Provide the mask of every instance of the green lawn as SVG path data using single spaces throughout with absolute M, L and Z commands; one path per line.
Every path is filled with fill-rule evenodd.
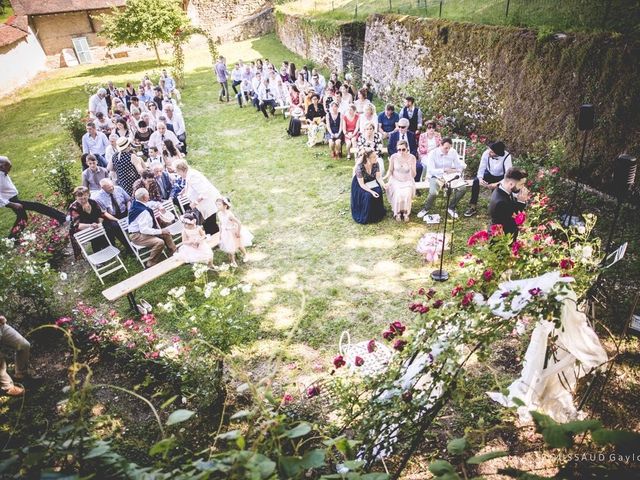
M 353 162 L 331 160 L 326 147 L 307 148 L 303 137 L 290 139 L 285 132 L 287 124 L 281 117 L 267 121 L 252 108 L 239 109 L 236 104 L 220 104 L 217 99 L 218 92 L 205 55 L 195 51 L 190 61 L 183 98 L 190 147 L 189 162 L 208 175 L 216 186 L 233 199 L 236 214 L 255 234 L 255 246 L 250 249 L 252 260 L 236 272 L 239 279 L 252 284 L 251 311 L 259 321 L 257 341 L 240 349 L 237 353 L 256 363 L 280 351 L 285 359 L 312 367 L 318 359 L 334 354 L 341 331 L 350 330 L 356 339 L 367 339 L 380 333 L 387 322 L 407 316 L 407 292 L 426 283 L 433 266 L 424 266 L 415 251 L 416 242 L 429 228 L 414 216 L 425 196 L 415 200 L 413 222 L 398 225 L 390 216 L 379 224 L 364 226 L 352 222 L 349 204 Z M 152 61 L 98 67 L 87 67 L 53 72 L 3 103 L 0 109 L 0 121 L 4 126 L 4 134 L 0 141 L 0 151 L 14 159 L 13 179 L 26 199 L 43 189 L 42 174 L 33 172 L 43 155 L 52 148 L 70 142 L 56 120 L 60 112 L 79 106 L 83 109 L 88 97 L 83 88 L 84 82 L 97 83 L 112 79 L 117 83 L 138 79 L 142 73 L 155 69 Z M 304 63 L 270 36 L 221 47 L 230 63 L 241 57 L 245 60 L 265 56 L 277 63 L 285 59 Z M 185 267 L 140 290 L 139 294 L 153 303 L 164 301 L 169 288 L 191 281 L 192 273 Z M 92 302 L 101 301 L 101 285 L 89 271 L 70 267 L 70 286 L 84 285 L 84 293 Z M 456 234 L 457 254 L 470 233 L 486 224 L 486 217 L 459 222 Z M 1 209 L 2 228 L 6 230 L 13 213 Z M 124 277 L 125 273 L 107 280 L 110 285 Z M 116 306 L 124 312 L 128 306 L 122 299 Z M 133 262 L 128 262 L 135 272 L 141 268 Z M 216 261 L 224 261 L 224 256 L 218 252 Z
M 396 13 L 435 18 L 439 17 L 457 21 L 497 25 L 507 25 L 537 28 L 556 31 L 583 31 L 608 30 L 629 33 L 638 33 L 637 25 L 640 21 L 640 7 L 635 0 L 614 0 L 610 2 L 604 2 L 597 0 L 568 0 L 559 2 L 555 0 L 450 0 L 443 1 L 436 0 L 298 0 L 279 7 L 282 11 L 300 14 L 306 14 L 328 19 L 343 20 L 364 19 L 372 13 Z

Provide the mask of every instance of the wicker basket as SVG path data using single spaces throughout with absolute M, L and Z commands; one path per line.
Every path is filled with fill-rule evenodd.
M 339 345 L 339 350 L 351 372 L 366 376 L 372 376 L 386 370 L 393 353 L 387 346 L 379 342 L 375 341 L 376 349 L 372 352 L 368 352 L 368 341 L 352 344 L 349 332 L 343 331 L 340 338 Z M 355 361 L 356 357 L 362 358 L 363 362 L 361 366 L 357 366 Z

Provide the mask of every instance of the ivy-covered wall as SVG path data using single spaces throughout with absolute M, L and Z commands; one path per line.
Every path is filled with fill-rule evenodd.
M 581 103 L 593 103 L 596 109 L 596 128 L 591 134 L 587 148 L 584 181 L 603 188 L 609 183 L 614 159 L 623 151 L 637 156 L 640 152 L 640 48 L 637 41 L 609 33 L 543 35 L 531 30 L 509 27 L 470 24 L 397 15 L 372 15 L 367 20 L 363 41 L 357 40 L 364 30 L 361 24 L 341 24 L 329 21 L 315 21 L 279 13 L 276 20 L 278 36 L 285 46 L 302 56 L 327 66 L 344 69 L 342 46 L 350 39 L 348 56 L 355 59 L 361 54 L 364 79 L 371 82 L 380 96 L 385 98 L 416 80 L 439 81 L 438 69 L 451 70 L 452 66 L 471 64 L 494 85 L 493 93 L 500 105 L 502 123 L 494 132 L 484 132 L 503 139 L 514 153 L 532 152 L 543 153 L 551 140 L 561 140 L 566 144 L 567 161 L 576 166 L 583 135 L 577 131 L 577 116 Z
M 494 132 L 503 138 L 513 151 L 542 151 L 549 140 L 558 138 L 565 141 L 570 160 L 577 163 L 582 137 L 576 128 L 579 104 L 594 103 L 597 122 L 587 148 L 588 179 L 595 185 L 606 185 L 610 178 L 613 161 L 618 154 L 626 151 L 637 156 L 640 146 L 640 46 L 636 41 L 605 33 L 541 36 L 532 30 L 443 21 L 396 15 L 377 15 L 369 17 L 366 31 L 363 75 L 382 93 L 395 84 L 404 84 L 418 78 L 430 78 L 436 70 L 454 62 L 474 63 L 491 80 L 503 113 L 501 131 Z

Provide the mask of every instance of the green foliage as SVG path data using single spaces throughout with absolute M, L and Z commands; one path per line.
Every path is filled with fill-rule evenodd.
M 86 132 L 86 119 L 80 109 L 77 108 L 60 114 L 59 119 L 61 126 L 67 131 L 71 138 L 80 149 L 82 146 L 82 138 Z M 91 94 L 95 93 L 96 89 L 96 86 L 91 86 Z
M 146 44 L 155 50 L 158 64 L 160 63 L 157 47 L 160 42 L 171 42 L 175 34 L 189 25 L 189 21 L 181 7 L 181 3 L 177 0 L 128 0 L 124 9 L 120 10 L 115 9 L 109 14 L 102 15 L 103 27 L 102 35 L 108 38 L 110 46 Z
M 58 148 L 51 151 L 44 160 L 42 174 L 52 193 L 60 198 L 63 204 L 67 206 L 73 201 L 73 191 L 77 184 L 77 170 L 78 162 L 72 158 L 68 151 Z

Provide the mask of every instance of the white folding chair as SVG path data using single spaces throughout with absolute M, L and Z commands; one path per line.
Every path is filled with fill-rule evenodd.
M 146 268 L 146 264 L 149 259 L 151 255 L 151 248 L 133 243 L 129 236 L 128 228 L 129 224 L 128 217 L 123 218 L 118 220 L 118 223 L 124 234 L 128 242 L 136 257 L 141 264 L 143 268 Z M 166 254 L 163 250 L 163 254 L 166 258 Z
M 169 225 L 165 227 L 171 235 L 177 247 L 182 243 L 182 239 L 183 223 L 179 220 L 180 214 L 176 210 L 175 206 L 172 200 L 165 200 L 161 204 L 165 211 L 171 213 L 175 217 L 175 221 Z M 157 211 L 156 217 L 158 217 L 159 211 Z
M 178 195 L 178 201 L 183 214 L 187 212 L 187 207 L 189 207 L 191 202 L 190 201 L 183 193 L 184 192 L 180 192 Z
M 465 162 L 466 152 L 466 140 L 457 138 L 456 138 L 452 140 L 452 146 L 454 150 L 458 153 L 459 159 L 463 162 Z
M 90 228 L 82 230 L 73 235 L 80 248 L 84 257 L 88 262 L 104 286 L 103 278 L 116 271 L 123 269 L 128 272 L 126 267 L 119 256 L 120 250 L 112 245 L 102 225 L 96 228 Z M 89 253 L 86 248 L 87 244 L 100 237 L 104 237 L 108 243 L 107 247 L 96 252 Z

